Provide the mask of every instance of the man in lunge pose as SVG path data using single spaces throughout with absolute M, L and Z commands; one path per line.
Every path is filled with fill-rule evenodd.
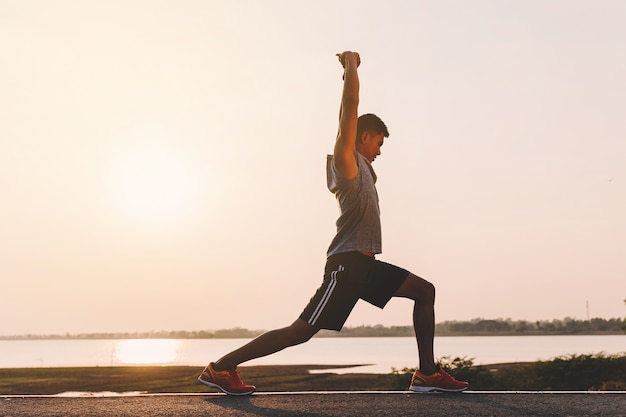
M 256 387 L 243 383 L 236 368 L 241 363 L 277 352 L 285 348 L 306 342 L 321 329 L 340 330 L 358 300 L 362 299 L 382 309 L 393 296 L 414 299 L 413 320 L 419 355 L 419 368 L 413 376 L 410 389 L 421 392 L 436 391 L 456 392 L 466 390 L 468 383 L 455 380 L 436 364 L 433 353 L 435 288 L 431 283 L 401 268 L 376 259 L 376 255 L 381 253 L 381 228 L 378 195 L 375 187 L 376 175 L 371 164 L 380 153 L 384 140 L 389 134 L 386 126 L 380 118 L 372 114 L 358 116 L 359 90 L 358 67 L 361 61 L 358 53 L 347 51 L 337 55 L 344 69 L 344 81 L 339 120 L 339 127 L 333 154 L 327 157 L 327 181 L 329 190 L 335 194 L 340 208 L 340 215 L 337 221 L 337 232 L 328 249 L 323 282 L 298 319 L 289 326 L 265 333 L 207 366 L 197 380 L 202 383 L 231 395 L 246 395 L 254 392 Z

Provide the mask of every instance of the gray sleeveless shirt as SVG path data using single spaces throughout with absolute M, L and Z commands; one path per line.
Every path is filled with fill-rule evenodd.
M 335 167 L 333 155 L 327 155 L 327 185 L 329 190 L 335 194 L 340 210 L 340 215 L 336 223 L 337 232 L 327 251 L 327 256 L 350 251 L 364 251 L 376 254 L 381 253 L 382 249 L 381 226 L 378 194 L 375 185 L 377 177 L 370 163 L 364 156 L 357 152 L 358 172 L 357 176 L 350 180 L 345 179 Z

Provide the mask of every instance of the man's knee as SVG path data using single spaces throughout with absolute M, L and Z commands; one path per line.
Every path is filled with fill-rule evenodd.
M 435 285 L 428 281 L 424 281 L 424 294 L 427 301 L 432 302 L 434 303 L 436 292 Z
M 434 303 L 435 297 L 435 286 L 431 283 L 415 275 L 410 274 L 395 295 L 401 297 L 409 298 L 421 302 Z

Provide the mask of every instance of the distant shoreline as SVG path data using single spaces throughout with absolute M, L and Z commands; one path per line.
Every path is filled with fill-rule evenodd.
M 508 319 L 498 319 L 494 320 L 476 319 L 465 321 L 447 321 L 436 324 L 436 337 L 498 336 L 545 336 L 568 335 L 592 336 L 603 335 L 622 335 L 626 333 L 626 321 L 621 318 L 606 319 L 576 320 L 567 318 L 563 320 L 541 321 L 532 322 L 526 321 L 515 321 Z M 253 330 L 242 328 L 194 331 L 176 331 L 122 332 L 52 335 L 33 334 L 0 336 L 0 340 L 94 340 L 117 339 L 215 339 L 254 338 L 266 330 Z M 341 332 L 322 330 L 314 337 L 414 337 L 413 326 L 388 326 L 376 325 L 368 326 L 345 327 Z
M 183 340 L 187 339 L 194 340 L 227 339 L 250 339 L 259 335 L 249 336 L 211 337 L 173 336 L 146 333 L 136 335 L 120 334 L 112 333 L 107 335 L 93 335 L 89 334 L 81 335 L 72 335 L 64 336 L 60 335 L 10 336 L 0 336 L 0 341 L 8 341 L 43 340 L 115 340 L 138 339 L 178 339 Z M 436 337 L 494 337 L 498 336 L 502 337 L 515 336 L 523 337 L 524 336 L 614 336 L 625 335 L 621 332 L 571 333 L 560 332 L 550 333 L 541 333 L 537 332 L 529 333 L 510 332 L 494 333 L 473 333 L 467 332 L 465 333 L 456 333 L 436 334 Z M 333 337 L 342 338 L 355 338 L 360 337 L 364 338 L 397 337 L 413 337 L 413 334 L 401 335 L 377 335 L 353 335 L 345 336 L 341 335 L 333 336 L 319 335 L 314 337 L 327 338 Z

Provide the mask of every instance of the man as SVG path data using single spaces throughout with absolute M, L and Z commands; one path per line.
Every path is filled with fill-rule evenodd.
M 256 387 L 242 383 L 236 366 L 251 359 L 265 356 L 307 341 L 321 329 L 340 330 L 358 300 L 363 299 L 382 309 L 392 297 L 402 297 L 414 300 L 413 321 L 419 352 L 420 369 L 415 372 L 411 385 L 412 391 L 462 391 L 468 387 L 468 383 L 455 380 L 435 363 L 433 351 L 435 290 L 432 284 L 402 268 L 378 260 L 374 257 L 381 252 L 381 227 L 377 192 L 375 186 L 376 176 L 371 164 L 380 153 L 380 149 L 389 133 L 381 119 L 371 113 L 358 117 L 359 91 L 358 67 L 361 61 L 358 53 L 347 51 L 337 55 L 344 69 L 344 82 L 339 121 L 339 128 L 333 155 L 327 159 L 327 181 L 329 190 L 335 194 L 340 206 L 340 216 L 337 222 L 337 233 L 329 248 L 323 283 L 297 320 L 287 327 L 270 331 L 207 366 L 198 379 L 202 383 L 232 395 L 247 395 L 255 391 Z

